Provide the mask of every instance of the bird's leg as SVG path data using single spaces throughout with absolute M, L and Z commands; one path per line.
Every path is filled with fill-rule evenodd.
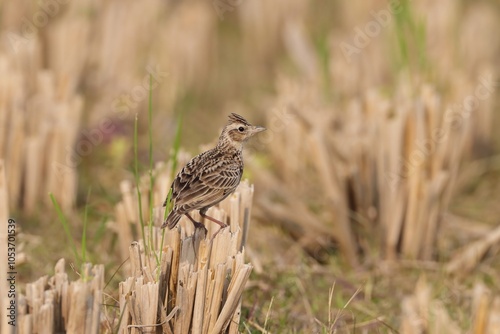
M 195 246 L 196 242 L 197 233 L 197 229 L 202 229 L 204 233 L 203 237 L 201 238 L 205 238 L 208 233 L 208 231 L 205 226 L 201 223 L 194 220 L 189 214 L 190 213 L 186 213 L 186 216 L 190 219 L 193 224 L 195 228 L 195 230 L 193 236 L 193 243 L 192 243 L 194 255 L 195 255 L 195 258 L 197 258 L 197 251 Z M 199 243 L 198 246 L 199 248 Z
M 194 220 L 189 214 L 189 213 L 184 214 L 190 219 L 193 224 L 195 228 L 195 229 L 200 228 L 204 229 L 206 234 L 207 232 L 208 234 L 208 232 L 206 228 L 203 224 Z
M 207 215 L 206 214 L 206 210 L 200 210 L 199 212 L 201 217 L 204 218 L 206 218 L 216 223 L 222 227 L 212 236 L 211 240 L 213 240 L 218 233 L 223 229 L 228 226 L 228 225 L 214 218 Z
M 207 215 L 206 215 L 205 211 L 201 210 L 199 212 L 201 217 L 204 218 L 206 218 L 213 222 L 214 222 L 221 226 L 221 229 L 227 227 L 228 225 L 218 220 Z

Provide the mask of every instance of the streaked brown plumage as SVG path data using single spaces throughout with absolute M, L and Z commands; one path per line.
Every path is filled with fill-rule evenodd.
M 226 224 L 206 215 L 206 211 L 211 207 L 217 204 L 234 192 L 241 179 L 243 171 L 243 158 L 242 154 L 243 144 L 251 137 L 266 128 L 252 125 L 239 115 L 232 113 L 218 140 L 216 147 L 200 154 L 192 159 L 177 175 L 171 186 L 173 208 L 161 228 L 169 227 L 171 229 L 177 225 L 182 215 L 186 215 L 193 223 L 196 228 L 204 228 L 203 224 L 194 220 L 189 213 L 194 210 L 199 210 L 200 215 L 218 224 L 224 228 Z M 167 200 L 162 205 L 166 206 Z

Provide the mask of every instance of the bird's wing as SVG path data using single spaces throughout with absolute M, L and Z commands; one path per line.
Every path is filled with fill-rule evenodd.
M 177 176 L 172 185 L 172 197 L 176 209 L 185 212 L 216 204 L 223 199 L 236 188 L 240 181 L 242 173 L 242 165 L 237 160 L 224 158 L 224 156 L 214 152 L 207 151 L 203 154 L 196 157 L 185 166 Z
M 223 189 L 221 190 L 233 189 L 237 187 L 241 179 L 243 168 L 242 164 L 232 159 L 222 159 L 218 160 L 215 164 L 211 164 L 204 169 L 200 177 L 200 181 L 207 185 L 208 187 L 216 189 Z
M 170 190 L 172 194 L 171 200 L 174 201 L 186 186 L 188 186 L 190 182 L 196 175 L 198 169 L 198 165 L 205 160 L 210 151 L 206 151 L 198 155 L 193 158 L 179 171 L 171 185 Z M 168 196 L 163 205 L 165 208 L 168 198 Z

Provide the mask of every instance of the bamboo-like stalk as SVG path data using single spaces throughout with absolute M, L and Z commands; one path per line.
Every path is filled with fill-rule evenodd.
M 287 222 L 285 227 L 295 238 L 317 240 L 326 237 L 336 241 L 350 265 L 357 266 L 360 247 L 373 241 L 365 233 L 380 235 L 378 243 L 384 251 L 383 256 L 388 259 L 407 258 L 432 259 L 436 254 L 436 238 L 442 216 L 450 202 L 461 162 L 467 154 L 467 145 L 475 141 L 470 118 L 461 115 L 457 126 L 449 114 L 460 110 L 450 110 L 450 99 L 467 96 L 468 89 L 474 90 L 474 85 L 468 81 L 449 96 L 439 92 L 429 84 L 415 84 L 404 77 L 392 97 L 388 98 L 374 91 L 367 92 L 362 99 L 354 99 L 346 105 L 344 113 L 338 113 L 334 107 L 326 108 L 330 114 L 320 108 L 312 111 L 310 117 L 304 117 L 299 111 L 303 105 L 319 105 L 324 101 L 314 93 L 316 88 L 306 87 L 291 80 L 287 83 L 278 82 L 279 95 L 276 103 L 288 102 L 288 117 L 269 114 L 269 124 L 276 124 L 277 117 L 288 130 L 274 129 L 273 140 L 269 143 L 272 158 L 280 168 L 279 181 L 269 179 L 261 169 L 256 174 L 265 191 L 285 201 L 286 210 L 278 210 L 280 203 L 269 204 L 271 195 L 258 203 L 268 220 Z M 307 214 L 296 204 L 305 201 L 320 202 L 332 221 L 330 234 L 325 234 L 319 229 L 314 229 L 312 221 L 320 218 L 305 218 Z M 331 130 L 335 121 L 344 125 L 335 131 Z M 301 164 L 296 164 L 293 157 L 301 156 Z M 363 230 L 353 228 L 354 223 L 363 225 Z M 302 138 L 299 142 L 289 136 Z M 287 191 L 277 190 L 284 187 Z
M 153 89 L 164 83 L 171 88 L 158 95 L 161 104 L 168 109 L 174 102 L 178 91 L 198 86 L 211 70 L 211 56 L 216 33 L 216 16 L 210 4 L 199 2 L 171 5 L 158 0 L 149 0 L 141 4 L 129 1 L 125 7 L 118 1 L 99 3 L 86 1 L 51 4 L 46 7 L 22 1 L 0 5 L 6 43 L 0 48 L 0 135 L 0 158 L 7 162 L 10 205 L 32 213 L 38 205 L 51 205 L 46 193 L 52 192 L 65 212 L 73 209 L 76 197 L 77 169 L 84 158 L 91 154 L 116 129 L 117 124 L 133 116 L 132 109 L 143 107 L 146 103 L 144 79 L 151 73 L 153 77 Z M 84 99 L 78 94 L 84 94 L 88 130 L 80 131 Z M 125 111 L 119 103 L 125 92 L 133 96 L 132 102 L 125 105 Z M 156 39 L 164 42 L 153 44 L 151 31 L 157 31 Z M 149 64 L 144 67 L 144 49 L 149 56 Z M 102 128 L 103 123 L 112 125 L 111 130 Z M 192 20 L 198 21 L 198 25 L 191 25 Z M 129 22 L 125 28 L 120 22 Z M 158 15 L 169 18 L 159 20 Z
M 149 261 L 144 253 L 142 247 L 139 251 L 140 243 L 133 243 L 130 249 L 130 277 L 124 282 L 120 283 L 120 309 L 122 313 L 122 323 L 119 332 L 125 332 L 128 327 L 134 332 L 140 328 L 166 327 L 165 332 L 171 331 L 175 333 L 210 333 L 215 332 L 219 333 L 228 327 L 232 319 L 238 319 L 241 296 L 252 267 L 243 263 L 243 254 L 238 251 L 239 247 L 233 240 L 238 240 L 239 229 L 234 234 L 227 229 L 218 234 L 214 240 L 206 239 L 203 233 L 198 232 L 179 241 L 181 247 L 174 250 L 169 246 L 163 249 L 160 281 L 146 272 L 156 272 L 143 263 L 148 263 L 154 266 L 154 261 Z M 157 323 L 156 318 L 163 319 L 173 310 L 177 310 L 174 317 L 165 323 Z M 174 289 L 163 291 L 167 286 L 165 280 L 176 281 Z M 177 274 L 173 275 L 174 261 L 177 257 L 179 265 Z M 181 235 L 174 230 L 165 233 L 180 239 Z M 160 317 L 155 316 L 158 306 L 160 310 Z M 231 278 L 230 282 L 225 282 L 228 274 Z M 175 299 L 175 306 L 167 301 Z M 163 233 L 159 229 L 153 228 L 159 234 Z M 154 317 L 144 317 L 153 313 Z M 165 302 L 161 300 L 164 294 Z
M 208 266 L 205 262 L 200 269 L 197 284 L 196 291 L 198 292 L 195 296 L 195 301 L 193 314 L 192 321 L 193 324 L 192 329 L 192 334 L 201 334 L 203 329 L 204 319 L 204 312 L 206 299 L 207 285 Z
M 402 323 L 400 329 L 400 333 L 405 334 L 410 334 L 423 332 L 442 333 L 461 333 L 463 332 L 453 319 L 449 311 L 446 309 L 441 300 L 432 299 L 432 286 L 426 281 L 425 277 L 421 277 L 417 283 L 413 294 L 404 298 L 402 302 Z M 477 283 L 471 291 L 472 297 L 472 302 L 470 308 L 470 313 L 472 316 L 472 320 L 469 331 L 475 333 L 493 333 L 499 329 L 498 322 L 498 317 L 500 316 L 499 297 L 481 283 Z
M 94 266 L 87 264 L 82 266 L 81 278 L 70 283 L 64 267 L 66 262 L 62 259 L 55 265 L 55 274 L 51 277 L 43 276 L 35 282 L 26 286 L 26 295 L 20 295 L 18 313 L 19 333 L 52 333 L 62 331 L 88 333 L 98 333 L 101 323 L 102 291 L 104 285 L 104 267 L 100 265 Z

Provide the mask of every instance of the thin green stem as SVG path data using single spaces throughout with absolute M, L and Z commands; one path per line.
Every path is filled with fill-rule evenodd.
M 136 185 L 138 201 L 138 212 L 139 220 L 141 227 L 142 237 L 144 241 L 145 245 L 144 246 L 146 255 L 148 251 L 148 248 L 146 244 L 147 242 L 145 235 L 145 230 L 144 221 L 142 215 L 142 200 L 140 188 L 140 182 L 138 156 L 138 115 L 136 114 L 134 126 L 134 168 L 134 173 Z
M 76 260 L 80 262 L 81 265 L 82 261 L 78 253 L 76 245 L 71 235 L 69 224 L 60 207 L 57 201 L 54 196 L 51 192 L 49 192 L 49 196 L 53 204 L 58 216 L 61 223 L 66 234 L 73 252 Z
M 83 231 L 81 243 L 81 249 L 82 259 L 85 264 L 86 261 L 86 237 L 87 231 L 88 213 L 88 209 L 90 198 L 91 192 L 91 188 L 89 187 L 87 195 L 86 203 L 84 211 L 83 227 Z
M 154 249 L 153 226 L 153 197 L 154 181 L 155 183 L 153 172 L 153 145 L 152 122 L 152 79 L 153 81 L 152 75 L 150 75 L 149 86 L 149 92 L 148 115 L 148 123 L 149 145 L 149 174 L 150 178 L 149 207 L 149 235 L 150 239 L 149 244 L 150 250 L 150 254 L 154 254 L 158 267 L 160 264 L 161 258 L 159 258 L 157 253 Z

